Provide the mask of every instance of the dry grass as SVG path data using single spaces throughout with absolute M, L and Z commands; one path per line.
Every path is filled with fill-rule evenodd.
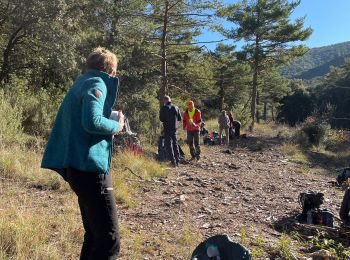
M 261 124 L 256 123 L 255 126 L 255 131 L 264 135 L 272 136 L 284 139 L 291 139 L 294 134 L 296 130 L 295 128 L 292 128 L 286 125 L 278 124 L 271 122 L 272 123 L 265 124 L 259 123 Z
M 14 259 L 18 260 L 27 259 L 76 259 L 78 255 L 83 233 L 80 219 L 79 210 L 73 193 L 69 192 L 49 192 L 26 187 L 23 187 L 23 183 L 12 182 L 11 184 L 1 186 L 2 199 L 0 205 L 0 259 Z
M 294 161 L 300 163 L 307 163 L 309 162 L 307 157 L 304 153 L 300 146 L 296 144 L 287 143 L 283 145 L 282 144 L 281 149 L 282 153 L 288 156 Z
M 12 145 L 8 147 L 0 147 L 0 192 L 1 196 L 0 205 L 0 259 L 20 260 L 25 259 L 78 259 L 83 237 L 83 229 L 76 197 L 67 184 L 56 173 L 40 169 L 42 154 L 40 150 L 33 149 L 29 150 L 21 145 Z M 127 206 L 133 206 L 138 203 L 133 194 L 138 192 L 139 183 L 138 178 L 124 168 L 127 167 L 145 180 L 150 180 L 155 177 L 166 176 L 165 168 L 154 160 L 141 156 L 137 156 L 131 153 L 118 154 L 114 159 L 112 173 L 117 200 Z M 145 250 L 143 246 L 145 240 L 151 239 L 146 233 L 141 236 L 136 235 L 132 232 L 124 232 L 123 243 L 132 245 L 134 240 L 139 239 L 142 246 L 132 252 L 128 252 L 127 259 L 140 259 L 136 255 L 141 256 Z M 127 229 L 121 225 L 122 231 Z
M 42 157 L 42 153 L 37 150 L 30 150 L 23 147 L 19 145 L 12 145 L 9 147 L 4 147 L 0 148 L 0 173 L 1 177 L 11 179 L 17 181 L 24 181 L 33 185 L 39 185 L 44 187 L 48 189 L 58 189 L 62 187 L 67 187 L 62 179 L 56 174 L 49 174 L 48 171 L 41 169 L 40 166 Z
M 128 206 L 132 206 L 135 204 L 134 197 L 134 192 L 136 192 L 139 186 L 140 182 L 140 178 L 145 181 L 149 181 L 155 177 L 165 177 L 167 174 L 164 167 L 153 159 L 144 156 L 136 155 L 131 152 L 125 152 L 114 157 L 112 165 L 111 173 L 113 177 L 113 185 L 115 189 L 117 201 L 124 203 Z
M 120 256 L 121 259 L 131 259 L 135 260 L 148 258 L 149 259 L 190 259 L 192 252 L 197 245 L 203 240 L 202 236 L 198 230 L 185 224 L 180 230 L 168 231 L 155 231 L 158 233 L 154 234 L 144 230 L 132 231 L 124 226 L 121 229 L 122 236 L 126 238 L 126 239 L 122 241 L 123 244 Z

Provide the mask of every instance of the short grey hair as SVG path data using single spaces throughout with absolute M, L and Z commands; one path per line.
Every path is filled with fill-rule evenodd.
M 94 69 L 106 72 L 107 73 L 111 73 L 116 67 L 118 63 L 118 60 L 115 54 L 106 49 L 101 47 L 97 47 L 90 53 L 86 61 L 86 65 L 87 69 Z
M 163 97 L 163 100 L 167 102 L 171 102 L 171 100 L 170 96 L 166 95 Z

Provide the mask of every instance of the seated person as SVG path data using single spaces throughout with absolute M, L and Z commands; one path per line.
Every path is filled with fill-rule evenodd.
M 205 127 L 205 122 L 202 122 L 200 128 L 200 134 L 201 136 L 205 136 L 209 133 L 207 129 Z
M 228 116 L 230 121 L 230 131 L 229 131 L 231 135 L 234 135 L 229 137 L 232 137 L 230 138 L 236 137 L 240 137 L 240 133 L 241 123 L 238 121 L 234 119 L 233 114 L 232 112 L 228 112 Z
M 341 219 L 345 225 L 350 225 L 350 219 L 349 215 L 350 209 L 350 188 L 348 188 L 345 193 L 343 199 L 339 214 Z

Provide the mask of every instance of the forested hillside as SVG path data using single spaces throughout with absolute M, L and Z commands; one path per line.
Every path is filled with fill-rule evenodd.
M 329 72 L 332 65 L 338 67 L 344 64 L 346 59 L 350 57 L 350 42 L 345 42 L 341 43 L 323 47 L 310 49 L 308 53 L 301 57 L 297 58 L 288 66 L 282 69 L 282 74 L 289 78 L 296 78 L 301 79 L 308 80 L 312 79 L 316 77 L 323 76 Z

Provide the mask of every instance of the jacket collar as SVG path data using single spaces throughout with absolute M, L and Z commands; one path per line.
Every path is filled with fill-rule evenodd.
M 113 77 L 108 74 L 105 72 L 97 70 L 91 69 L 90 69 L 86 72 L 98 77 L 99 77 L 103 80 L 107 87 L 107 92 L 111 94 L 108 95 L 108 100 L 112 107 L 115 103 L 117 98 L 118 98 L 119 90 L 119 78 L 117 77 Z
M 199 112 L 198 111 L 198 109 L 196 108 L 194 108 L 195 113 Z M 187 109 L 184 111 L 189 114 L 189 110 Z
M 87 70 L 87 72 L 101 78 L 105 83 L 107 87 L 107 90 L 111 93 L 116 93 L 118 89 L 119 83 L 119 78 L 117 77 L 113 77 L 111 76 L 105 72 L 97 70 L 91 69 Z

